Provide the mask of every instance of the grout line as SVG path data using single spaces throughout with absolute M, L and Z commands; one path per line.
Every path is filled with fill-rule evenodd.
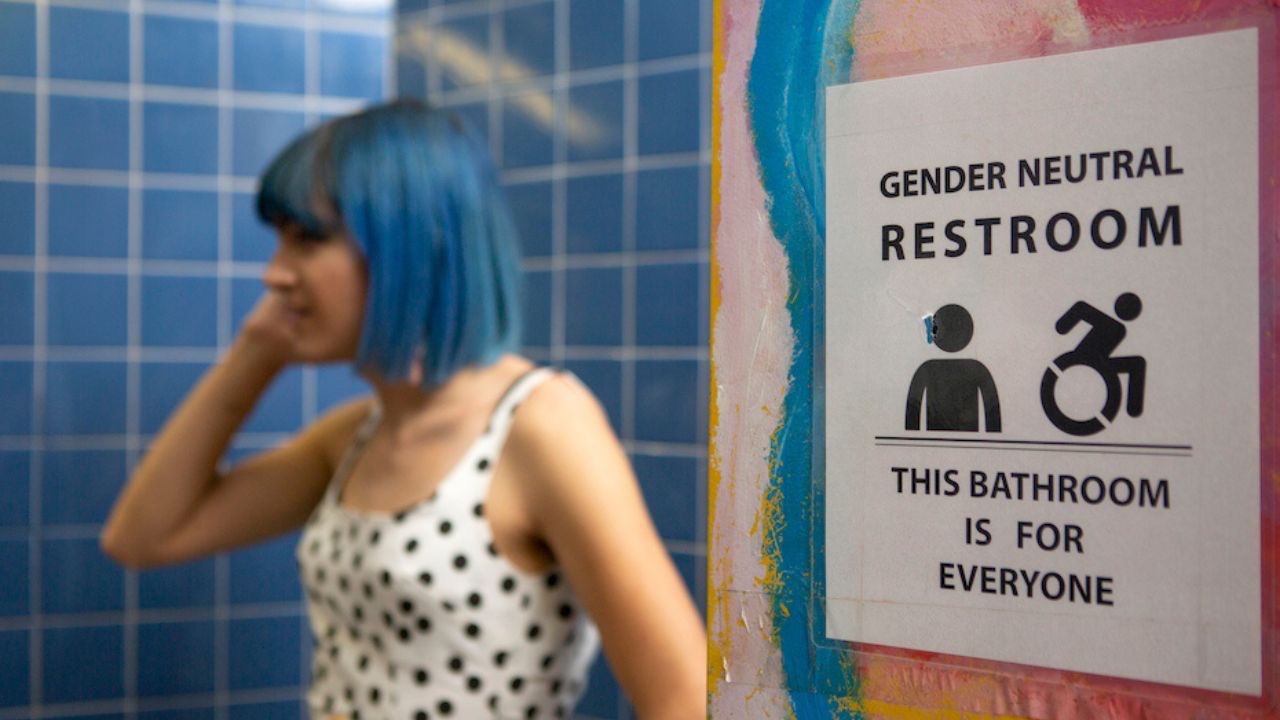
M 44 656 L 42 610 L 43 581 L 42 524 L 43 486 L 43 441 L 46 420 L 42 399 L 46 396 L 47 374 L 48 315 L 47 310 L 48 288 L 49 211 L 48 168 L 50 142 L 48 77 L 50 61 L 49 9 L 46 3 L 35 4 L 36 42 L 36 121 L 34 189 L 35 201 L 33 344 L 31 429 L 34 439 L 30 458 L 28 505 L 29 639 L 28 653 L 30 717 L 34 720 L 43 718 L 43 660 Z

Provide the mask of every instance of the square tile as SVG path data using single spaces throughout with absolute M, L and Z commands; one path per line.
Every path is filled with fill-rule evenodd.
M 217 347 L 217 280 L 213 278 L 191 277 L 142 276 L 141 281 L 141 320 L 142 342 L 145 346 L 192 347 Z
M 34 95 L 28 93 L 10 92 L 0 92 L 0 164 L 31 166 L 35 164 L 35 106 Z
M 697 152 L 700 148 L 700 125 L 695 119 L 700 117 L 700 103 L 702 88 L 701 75 L 698 70 L 686 70 L 639 77 L 638 85 L 638 152 L 643 155 L 656 154 Z
M 694 554 L 678 552 L 672 552 L 671 557 L 690 597 L 699 610 L 701 615 L 705 616 L 706 587 L 705 578 L 706 574 L 704 558 Z
M 397 51 L 394 55 L 393 60 L 395 67 L 396 93 L 399 97 L 425 98 L 427 94 L 427 63 L 424 55 L 400 44 L 408 41 L 400 40 L 397 45 Z M 397 23 L 403 25 L 406 21 L 401 14 L 397 19 Z M 402 8 L 405 3 L 401 2 Z
M 621 158 L 623 154 L 624 102 L 624 85 L 622 81 L 574 85 L 569 87 L 569 121 L 565 130 L 569 161 L 578 161 Z
M 598 718 L 612 718 L 619 717 L 620 702 L 623 697 L 617 681 L 613 675 L 603 653 L 599 653 L 591 668 L 587 680 L 587 687 L 577 707 L 575 712 Z
M 441 21 L 431 34 L 441 36 L 451 43 L 467 47 L 471 51 L 467 54 L 478 59 L 483 58 L 484 62 L 464 62 L 452 57 L 445 58 L 433 52 L 431 56 L 439 61 L 441 69 L 441 87 L 446 91 L 459 88 L 490 83 L 492 79 L 492 59 L 490 49 L 489 15 L 485 13 L 451 18 Z M 432 46 L 428 44 L 427 50 L 432 53 Z
M 151 189 L 143 191 L 142 212 L 142 253 L 144 259 L 199 260 L 213 261 L 218 259 L 218 198 L 213 192 Z
M 566 224 L 566 246 L 569 253 L 617 252 L 622 250 L 623 222 L 623 198 L 624 188 L 623 177 L 620 173 L 570 178 L 566 184 L 567 219 Z
M 643 441 L 682 443 L 698 443 L 702 435 L 699 426 L 699 408 L 706 401 L 698 392 L 698 362 L 683 360 L 662 360 L 658 361 L 637 361 L 635 368 L 635 439 Z
M 6 578 L 6 582 L 0 583 L 0 617 L 26 616 L 30 611 L 29 593 L 30 583 L 30 546 L 28 540 L 0 540 L 0 577 Z
M 129 18 L 127 12 L 97 10 L 54 6 L 49 9 L 50 74 L 52 78 L 125 83 L 129 82 Z
M 706 271 L 705 266 L 694 263 L 643 265 L 636 269 L 636 295 L 635 316 L 637 345 L 697 347 L 700 343 L 698 322 L 700 314 L 699 289 Z
M 542 117 L 536 108 L 544 106 L 550 99 L 546 91 L 534 91 L 505 97 L 502 106 L 502 166 L 508 168 L 550 165 L 553 159 L 552 129 L 549 125 L 551 119 Z
M 617 346 L 622 344 L 622 271 L 616 268 L 569 269 L 565 273 L 566 290 L 565 297 L 565 343 L 571 346 Z
M 56 256 L 73 257 L 99 257 L 122 258 L 128 255 L 128 192 L 126 188 L 53 184 L 49 186 L 49 253 Z
M 4 497 L 4 502 L 0 504 L 0 529 L 28 527 L 29 513 L 30 467 L 31 457 L 29 452 L 24 450 L 0 450 L 0 497 Z
M 512 71 L 519 75 L 505 75 L 500 79 L 510 81 L 554 74 L 556 40 L 554 11 L 556 5 L 550 1 L 504 9 L 502 18 L 503 28 L 504 71 Z
M 41 518 L 44 525 L 100 524 L 104 522 L 119 492 L 124 486 L 127 474 L 127 462 L 124 450 L 46 450 L 43 454 L 43 475 L 41 485 Z
M 48 362 L 47 367 L 45 405 L 45 432 L 51 435 L 75 435 L 122 434 L 126 433 L 126 364 L 121 362 Z
M 61 96 L 50 96 L 49 101 L 49 161 L 51 166 L 59 167 L 124 171 L 129 168 L 129 110 L 127 101 L 110 99 Z M 0 121 L 4 117 L 0 107 Z
M 284 702 L 231 704 L 228 709 L 228 720 L 304 720 L 303 705 L 298 702 L 289 702 Z
M 137 713 L 138 720 L 216 720 L 215 708 L 211 707 L 202 707 L 198 708 L 186 708 L 171 710 L 163 710 L 141 711 Z
M 102 553 L 97 538 L 80 539 L 45 539 L 41 546 L 41 576 L 42 588 L 41 611 L 46 614 L 84 613 L 124 610 L 124 577 L 122 568 Z
M 215 600 L 215 577 L 214 560 L 209 558 L 202 560 L 141 572 L 138 577 L 138 587 L 139 607 L 143 609 L 173 609 L 212 608 Z
M 16 630 L 0 631 L 0 708 L 20 707 L 28 704 L 30 700 L 29 692 L 30 684 L 29 670 L 30 646 L 30 634 L 28 630 Z
M 123 627 L 118 625 L 90 627 L 46 628 L 43 632 L 42 670 L 44 699 L 45 703 L 79 702 L 123 698 Z
M 4 411 L 0 413 L 0 435 L 29 435 L 33 433 L 31 413 L 33 393 L 32 378 L 32 363 L 16 361 L 6 362 L 0 360 L 0 397 L 5 398 Z
M 372 389 L 366 380 L 357 374 L 353 366 L 349 364 L 334 364 L 321 366 L 316 369 L 317 400 L 318 412 L 323 413 L 345 402 L 369 395 Z
M 5 219 L 4 226 L 0 230 L 0 255 L 29 255 L 34 253 L 34 186 L 30 183 L 0 181 L 0 216 Z M 0 138 L 0 153 L 4 152 L 3 147 L 5 140 Z M 0 129 L 0 135 L 7 134 L 4 129 Z M 1 115 L 0 122 L 4 122 Z
M 145 434 L 153 434 L 160 430 L 170 415 L 207 370 L 209 366 L 204 363 L 173 363 L 143 362 L 140 368 L 140 431 Z
M 522 343 L 524 347 L 546 348 L 551 346 L 551 271 L 524 271 L 522 275 L 522 301 L 521 306 L 523 327 L 522 334 Z
M 245 91 L 297 94 L 304 94 L 305 88 L 304 57 L 305 53 L 304 32 L 300 29 L 239 23 L 235 25 L 233 34 L 234 56 L 233 86 L 236 90 Z
M 302 600 L 302 593 L 295 555 L 298 538 L 297 533 L 293 533 L 231 554 L 229 558 L 229 599 L 232 604 L 252 603 L 295 602 Z
M 638 54 L 641 61 L 674 56 L 695 55 L 700 52 L 704 31 L 701 27 L 701 3 L 694 0 L 646 0 L 638 6 Z
M 33 342 L 34 332 L 34 314 L 35 302 L 33 273 L 0 271 L 0 308 L 4 309 L 0 314 L 0 345 L 28 345 Z
M 385 39 L 379 36 L 324 32 L 319 35 L 320 55 L 320 93 L 327 96 L 355 97 L 373 100 L 384 96 L 383 90 L 387 48 Z
M 274 252 L 277 238 L 273 228 L 263 223 L 259 218 L 256 211 L 256 194 L 235 193 L 232 197 L 232 259 L 239 262 L 268 262 Z
M 213 106 L 147 102 L 143 109 L 144 169 L 148 172 L 165 173 L 216 174 L 218 151 L 218 109 Z
M 691 457 L 666 457 L 647 455 L 637 455 L 631 459 L 647 506 L 661 537 L 667 540 L 695 542 L 698 534 L 697 497 L 698 490 L 697 461 Z
M 218 25 L 213 21 L 161 16 L 147 16 L 144 21 L 144 81 L 149 84 L 207 88 L 216 88 L 218 83 Z
M 215 675 L 214 624 L 211 620 L 195 622 L 143 623 L 137 627 L 137 692 L 139 696 L 148 697 L 213 692 Z
M 569 360 L 564 363 L 565 370 L 571 372 L 590 389 L 592 393 L 604 407 L 615 434 L 620 434 L 622 430 L 622 363 L 615 360 Z
M 641 251 L 692 249 L 698 248 L 699 204 L 699 169 L 695 166 L 638 172 L 636 181 L 637 205 L 636 228 L 636 249 Z
M 461 119 L 467 130 L 483 141 L 487 141 L 489 128 L 489 104 L 487 100 L 482 101 L 452 104 L 447 106 L 455 115 Z
M 47 321 L 48 344 L 55 346 L 123 346 L 127 344 L 127 279 L 122 275 L 99 275 L 72 273 L 49 273 L 47 277 Z
M 236 109 L 232 117 L 233 131 L 232 166 L 235 175 L 258 177 L 275 156 L 304 129 L 304 117 L 301 113 L 266 110 Z
M 569 16 L 570 38 L 570 67 L 574 70 L 623 64 L 625 16 L 624 0 L 570 0 Z
M 0 7 L 0 75 L 23 77 L 33 77 L 36 72 L 36 51 L 35 12 L 33 4 L 19 3 L 2 3 Z
M 526 257 L 543 257 L 552 255 L 552 224 L 553 204 L 552 187 L 550 182 L 535 182 L 506 186 L 505 191 L 520 240 L 522 255 Z
M 230 620 L 228 628 L 229 684 L 232 691 L 267 688 L 296 688 L 302 683 L 302 676 L 298 654 L 302 641 L 302 618 L 294 617 L 241 619 Z

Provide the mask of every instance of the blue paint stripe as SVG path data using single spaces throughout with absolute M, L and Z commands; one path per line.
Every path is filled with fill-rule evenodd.
M 824 87 L 847 80 L 853 57 L 848 35 L 859 4 L 853 0 L 804 0 L 765 0 L 761 9 L 757 42 L 749 73 L 747 99 L 771 224 L 789 259 L 792 292 L 788 306 L 797 345 L 791 368 L 791 384 L 785 399 L 784 422 L 771 449 L 775 469 L 769 492 L 778 498 L 785 521 L 768 549 L 781 558 L 779 573 L 782 582 L 773 597 L 774 620 L 793 711 L 797 718 L 851 717 L 847 712 L 837 712 L 833 699 L 853 696 L 858 690 L 842 664 L 842 651 L 815 645 L 811 637 L 810 590 L 822 577 L 824 563 L 820 534 L 821 487 L 811 483 L 813 439 L 813 381 L 816 308 L 821 306 L 822 292 L 814 285 L 822 264 L 824 227 Z

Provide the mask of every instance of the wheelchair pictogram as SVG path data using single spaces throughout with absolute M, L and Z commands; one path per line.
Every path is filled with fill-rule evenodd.
M 1106 428 L 1118 415 L 1123 396 L 1126 413 L 1135 418 L 1142 415 L 1144 401 L 1146 360 L 1140 356 L 1113 357 L 1114 353 L 1127 334 L 1125 323 L 1138 317 L 1142 309 L 1141 299 L 1135 293 L 1127 292 L 1118 296 L 1114 304 L 1115 318 L 1083 301 L 1076 303 L 1055 322 L 1055 330 L 1062 335 L 1069 333 L 1076 325 L 1083 322 L 1091 328 L 1075 348 L 1058 356 L 1044 372 L 1041 384 L 1041 404 L 1049 420 L 1059 429 L 1072 435 L 1081 436 L 1096 434 Z M 1089 368 L 1099 375 L 1105 386 L 1105 399 L 1099 411 L 1092 417 L 1082 420 L 1068 416 L 1060 407 L 1056 390 L 1061 376 L 1069 369 L 1078 366 Z M 1125 383 L 1121 383 L 1120 375 L 1125 375 Z

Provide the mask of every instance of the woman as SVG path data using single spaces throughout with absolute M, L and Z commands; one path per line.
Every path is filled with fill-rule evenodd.
M 557 717 L 572 712 L 600 638 L 615 673 L 641 718 L 690 718 L 704 715 L 705 641 L 701 624 L 651 524 L 627 460 L 598 403 L 580 383 L 513 354 L 518 332 L 517 258 L 512 225 L 483 146 L 450 114 L 410 102 L 395 102 L 327 123 L 301 136 L 264 173 L 258 197 L 258 214 L 279 231 L 278 247 L 263 276 L 267 290 L 229 350 L 169 419 L 118 500 L 101 538 L 106 553 L 132 568 L 178 563 L 304 527 L 297 552 L 316 646 L 308 701 L 315 718 Z M 353 362 L 374 389 L 373 396 L 337 407 L 285 444 L 220 473 L 217 465 L 229 442 L 278 372 L 295 362 Z

